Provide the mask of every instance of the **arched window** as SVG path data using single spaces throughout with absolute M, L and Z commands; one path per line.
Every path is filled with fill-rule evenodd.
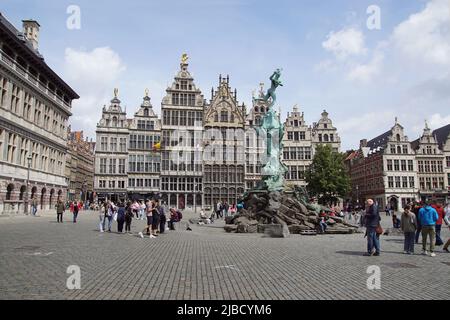
M 218 117 L 218 113 L 216 112 L 214 115 L 214 122 L 218 122 L 219 121 Z
M 117 117 L 114 116 L 112 119 L 112 125 L 113 127 L 117 127 Z
M 397 153 L 399 154 L 403 153 L 402 152 L 401 146 L 397 146 Z
M 14 185 L 13 184 L 9 184 L 7 187 L 6 200 L 11 200 L 12 196 L 12 193 L 14 189 Z
M 329 141 L 328 134 L 324 134 L 323 137 L 324 141 L 327 142 Z
M 42 188 L 41 193 L 41 209 L 45 208 L 44 207 L 44 203 L 46 190 L 45 188 Z
M 258 113 L 259 109 L 256 105 L 255 110 L 256 113 L 257 111 Z
M 396 141 L 398 142 L 402 141 L 401 140 L 400 134 L 397 134 L 396 137 Z
M 19 200 L 23 200 L 23 197 L 26 191 L 26 186 L 24 185 L 22 186 L 21 186 L 19 198 Z
M 144 111 L 144 116 L 149 116 L 149 113 L 148 108 L 145 108 Z
M 54 189 L 51 189 L 50 194 L 49 201 L 49 205 L 51 208 L 52 204 L 55 191 Z

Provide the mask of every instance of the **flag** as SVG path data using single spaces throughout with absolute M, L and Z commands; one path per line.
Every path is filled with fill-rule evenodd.
M 156 151 L 160 151 L 161 147 L 161 142 L 159 142 L 153 145 L 153 150 Z

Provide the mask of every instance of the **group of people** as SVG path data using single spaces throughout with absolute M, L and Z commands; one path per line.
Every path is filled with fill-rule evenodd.
M 436 246 L 444 245 L 443 250 L 449 253 L 450 239 L 444 244 L 440 235 L 443 221 L 450 229 L 450 203 L 444 207 L 439 202 L 433 201 L 428 201 L 423 203 L 415 203 L 406 205 L 403 212 L 398 220 L 393 223 L 396 228 L 398 224 L 404 235 L 404 254 L 414 254 L 414 245 L 419 243 L 419 236 L 422 235 L 422 255 L 436 256 L 435 251 Z M 371 198 L 366 201 L 367 206 L 362 219 L 363 224 L 366 228 L 367 244 L 367 256 L 380 256 L 380 242 L 379 238 L 383 231 L 380 224 L 381 219 L 378 207 Z
M 214 218 L 214 214 L 216 219 L 221 218 L 225 218 L 229 216 L 234 216 L 239 210 L 243 208 L 243 204 L 242 202 L 238 202 L 238 204 L 233 203 L 230 206 L 226 200 L 222 201 L 218 201 L 214 207 L 212 213 L 211 218 Z
M 131 234 L 131 224 L 133 219 L 142 220 L 146 217 L 146 227 L 140 232 L 137 234 L 142 238 L 144 238 L 144 234 L 149 236 L 149 238 L 155 238 L 159 235 L 165 232 L 166 229 L 175 230 L 176 223 L 181 221 L 182 217 L 182 213 L 178 210 L 171 208 L 166 216 L 166 213 L 163 205 L 161 205 L 159 200 L 148 200 L 144 202 L 130 201 L 126 203 L 120 202 L 117 204 L 111 201 L 106 202 L 101 204 L 99 212 L 99 229 L 101 233 L 107 230 L 111 232 L 113 221 L 117 221 L 117 232 L 121 233 L 125 232 Z M 125 231 L 122 229 L 125 225 Z

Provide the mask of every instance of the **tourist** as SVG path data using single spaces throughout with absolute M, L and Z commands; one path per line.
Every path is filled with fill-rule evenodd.
M 133 215 L 131 207 L 131 203 L 129 201 L 125 209 L 125 232 L 131 233 L 131 226 Z
M 414 213 L 410 211 L 411 207 L 407 204 L 404 208 L 404 212 L 401 216 L 401 229 L 404 234 L 404 254 L 414 254 L 415 230 L 416 232 L 417 226 L 416 217 Z
M 145 212 L 146 207 L 143 201 L 141 201 L 140 204 L 139 216 L 139 220 L 144 220 Z
M 444 207 L 443 209 L 442 204 L 436 201 L 431 205 L 434 208 L 438 214 L 438 219 L 436 222 L 435 229 L 436 237 L 435 244 L 436 246 L 440 246 L 443 244 L 443 240 L 441 238 L 441 232 L 442 224 L 445 214 Z
M 377 234 L 377 229 L 379 226 L 381 219 L 377 207 L 372 199 L 366 200 L 367 206 L 366 212 L 364 218 L 364 224 L 366 228 L 367 244 L 367 251 L 366 256 L 380 256 L 380 245 L 379 238 Z M 375 254 L 373 251 L 375 248 Z
M 321 232 L 321 233 L 325 233 L 326 229 L 327 229 L 327 225 L 325 219 L 326 218 L 322 216 L 320 219 L 319 225 Z
M 112 201 L 108 204 L 106 212 L 106 217 L 108 221 L 108 232 L 111 232 L 111 230 L 113 218 L 116 208 L 113 202 Z
M 395 213 L 392 216 L 393 228 L 397 228 L 396 229 L 400 228 L 401 220 L 400 222 L 400 218 L 399 220 L 397 216 Z
M 99 214 L 99 230 L 100 232 L 104 232 L 105 214 L 105 212 L 106 204 L 102 203 L 100 207 Z
M 390 210 L 391 210 L 389 205 L 386 205 L 385 210 L 386 216 L 390 216 Z
M 178 215 L 175 209 L 173 208 L 171 208 L 170 211 L 169 229 L 170 230 L 175 230 L 175 225 L 177 221 L 178 223 Z
M 159 232 L 159 226 L 161 218 L 160 215 L 160 211 L 159 200 L 155 200 L 154 203 L 153 210 L 153 214 L 152 231 L 154 236 L 158 236 Z
M 444 210 L 445 214 L 444 221 L 445 223 L 449 228 L 450 231 L 450 203 L 448 203 Z M 450 244 L 450 237 L 444 245 L 443 250 L 447 252 L 450 252 L 448 248 L 449 248 Z
M 219 200 L 216 205 L 216 214 L 217 220 L 220 216 L 221 218 L 222 212 L 222 204 Z
M 417 223 L 417 227 L 415 237 L 415 243 L 418 244 L 419 242 L 419 237 L 421 233 L 422 229 L 422 226 L 420 220 L 418 219 L 419 211 L 422 207 L 419 203 L 415 203 L 412 210 L 413 212 L 416 216 Z
M 74 203 L 73 204 L 73 223 L 76 223 L 77 222 L 77 218 L 79 210 L 79 207 L 77 202 L 76 202 Z
M 157 208 L 159 212 L 159 220 L 160 218 L 159 225 L 159 233 L 164 233 L 166 225 L 167 220 L 166 217 L 164 209 L 158 201 L 157 204 Z
M 433 257 L 435 256 L 434 250 L 435 244 L 435 225 L 438 219 L 438 214 L 435 209 L 430 206 L 429 203 L 425 203 L 424 207 L 419 210 L 419 214 L 418 219 L 420 221 L 422 228 L 422 244 L 423 250 L 422 254 L 427 255 L 428 253 L 426 249 L 427 242 L 427 238 L 430 237 L 430 256 Z
M 232 217 L 233 216 L 236 214 L 237 210 L 236 205 L 233 203 L 230 209 L 230 213 Z
M 144 238 L 143 232 L 145 231 L 147 235 L 149 235 L 150 238 L 155 238 L 152 233 L 153 217 L 153 211 L 154 203 L 148 200 L 147 199 L 146 206 L 146 213 L 147 223 L 145 228 L 140 232 L 139 231 L 139 236 L 142 238 Z
M 223 215 L 225 218 L 228 217 L 229 211 L 229 205 L 226 200 L 225 202 L 224 200 L 223 211 Z
M 125 207 L 123 203 L 121 203 L 123 202 L 119 203 L 117 211 L 117 223 L 118 231 L 119 233 L 123 233 L 123 227 L 125 220 Z
M 31 207 L 32 215 L 35 216 L 36 216 L 38 209 L 38 203 L 36 197 L 37 196 L 33 196 L 32 202 L 31 203 Z
M 63 214 L 65 210 L 65 206 L 62 200 L 59 199 L 57 202 L 56 207 L 57 219 L 57 223 L 61 222 L 62 224 L 63 220 Z

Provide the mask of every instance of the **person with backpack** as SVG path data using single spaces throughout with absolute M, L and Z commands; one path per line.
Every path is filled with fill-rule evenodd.
M 430 204 L 426 202 L 423 208 L 419 209 L 419 215 L 418 219 L 422 226 L 422 244 L 423 250 L 422 255 L 428 255 L 427 248 L 427 238 L 430 237 L 430 256 L 435 258 L 436 254 L 434 253 L 435 243 L 435 225 L 438 219 L 438 214 L 436 210 L 430 206 Z
M 436 246 L 440 246 L 444 244 L 442 239 L 441 238 L 441 232 L 442 224 L 445 214 L 444 208 L 443 208 L 442 204 L 436 201 L 430 206 L 435 209 L 438 214 L 438 219 L 436 222 L 435 227 L 435 231 L 436 235 L 435 244 Z
M 177 221 L 178 223 L 178 216 L 177 212 L 174 208 L 170 208 L 170 217 L 168 225 L 169 225 L 169 230 L 175 230 L 175 225 Z
M 177 222 L 180 222 L 182 220 L 183 216 L 181 211 L 177 210 Z
M 75 202 L 73 208 L 73 223 L 76 223 L 77 222 L 77 218 L 79 210 L 79 206 L 78 206 L 77 202 Z
M 133 214 L 130 202 L 128 202 L 128 204 L 125 210 L 125 232 L 131 233 L 131 226 L 133 215 Z M 145 209 L 144 210 L 145 212 Z
M 123 233 L 123 227 L 125 220 L 125 207 L 123 203 L 121 203 L 118 205 L 117 214 L 117 223 L 118 231 L 119 233 Z

